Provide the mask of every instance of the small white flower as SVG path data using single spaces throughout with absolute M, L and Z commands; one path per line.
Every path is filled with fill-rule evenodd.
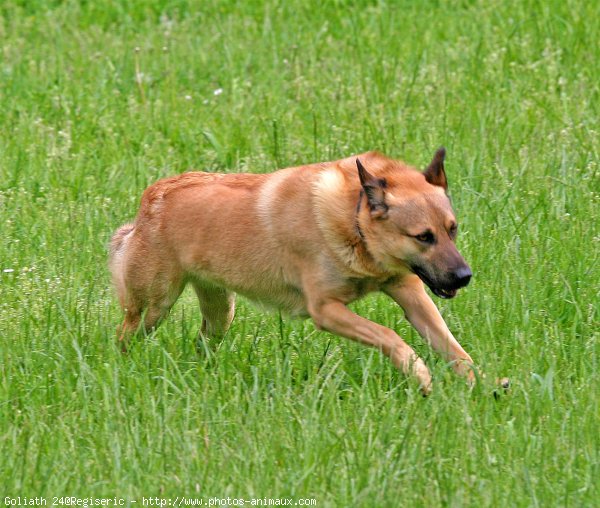
M 185 100 L 189 100 L 188 101 L 192 99 L 192 96 L 190 95 L 185 95 Z
M 10 273 L 14 272 L 14 269 L 10 268 L 7 268 L 2 271 L 5 273 Z
M 221 88 L 217 88 L 219 89 L 214 90 L 213 94 L 216 96 L 221 95 L 223 93 L 223 89 Z

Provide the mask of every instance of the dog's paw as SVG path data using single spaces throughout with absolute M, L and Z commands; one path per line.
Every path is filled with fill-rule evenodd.
M 426 385 L 421 384 L 419 388 L 419 390 L 423 398 L 427 398 L 432 392 L 432 385 L 431 381 Z
M 510 388 L 510 379 L 506 377 L 502 377 L 504 378 L 497 378 L 496 380 L 496 384 L 497 388 L 494 390 L 493 394 L 495 399 L 497 400 L 501 397 L 500 396 L 508 392 Z

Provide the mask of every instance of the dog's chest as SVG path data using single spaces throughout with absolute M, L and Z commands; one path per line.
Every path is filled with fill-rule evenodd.
M 381 281 L 371 278 L 350 278 L 346 280 L 345 291 L 347 303 L 357 300 L 370 293 L 380 290 L 381 285 Z

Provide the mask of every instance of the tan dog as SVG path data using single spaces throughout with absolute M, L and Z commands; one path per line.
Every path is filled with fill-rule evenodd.
M 403 308 L 408 319 L 426 341 L 460 374 L 474 381 L 471 358 L 454 338 L 422 284 L 442 298 L 451 298 L 471 280 L 471 270 L 454 245 L 458 225 L 449 202 L 444 164 L 445 150 L 440 148 L 424 173 L 374 152 L 336 161 L 285 169 L 269 174 L 217 174 L 194 172 L 160 180 L 145 190 L 136 222 L 121 227 L 112 238 L 110 265 L 125 319 L 119 335 L 125 347 L 128 337 L 142 328 L 149 332 L 165 317 L 187 284 L 191 282 L 199 298 L 202 317 L 201 337 L 223 337 L 234 317 L 235 292 L 296 316 L 310 316 L 318 328 L 379 348 L 407 375 L 415 375 L 424 394 L 431 390 L 431 376 L 425 364 L 396 332 L 353 313 L 346 305 L 373 291 L 384 291 Z

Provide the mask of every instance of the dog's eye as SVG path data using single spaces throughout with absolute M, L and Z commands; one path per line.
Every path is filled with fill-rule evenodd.
M 452 224 L 452 225 L 449 230 L 449 234 L 451 238 L 455 238 L 457 234 L 458 226 L 457 224 Z
M 414 238 L 423 243 L 429 244 L 433 244 L 435 240 L 435 238 L 432 232 L 431 231 L 427 231 L 425 232 L 415 236 Z

